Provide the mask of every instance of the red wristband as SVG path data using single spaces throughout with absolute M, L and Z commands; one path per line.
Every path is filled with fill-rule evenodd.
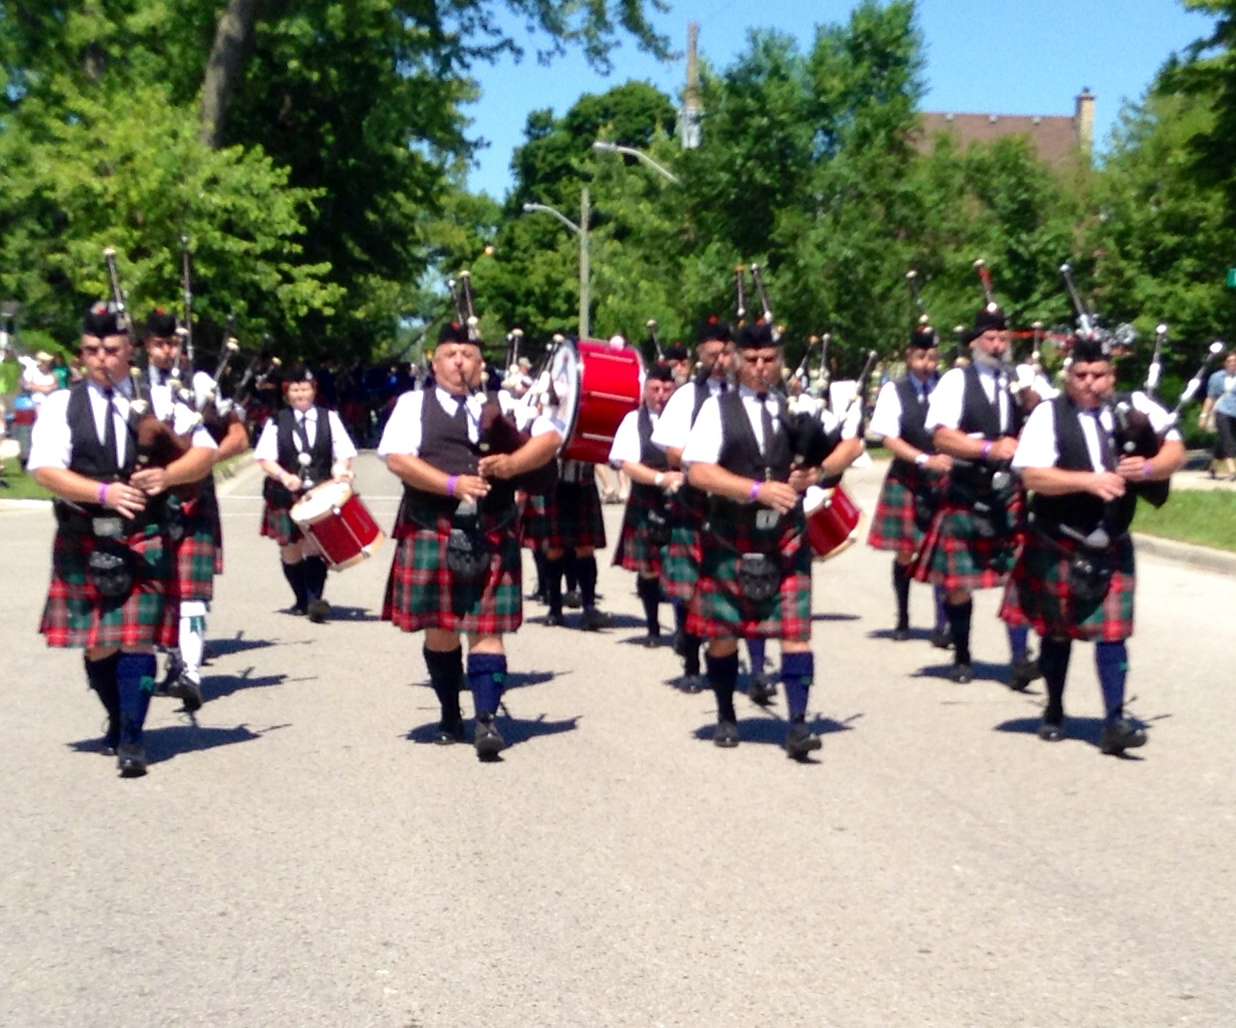
M 459 475 L 450 475 L 448 478 L 446 488 L 446 495 L 451 498 L 455 497 L 459 479 Z
M 758 481 L 754 481 L 749 492 L 748 497 L 750 502 L 757 502 L 759 498 L 759 493 L 762 482 Z
M 107 503 L 107 492 L 109 487 L 109 483 L 100 483 L 98 495 L 98 501 L 99 505 L 106 507 Z

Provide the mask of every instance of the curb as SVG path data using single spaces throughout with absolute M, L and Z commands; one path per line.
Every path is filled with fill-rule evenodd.
M 1180 542 L 1142 533 L 1132 533 L 1138 551 L 1160 558 L 1184 564 L 1203 571 L 1236 576 L 1236 553 L 1214 548 Z
M 50 506 L 51 500 L 35 499 L 8 499 L 0 498 L 0 512 L 9 511 L 26 511 L 46 509 Z

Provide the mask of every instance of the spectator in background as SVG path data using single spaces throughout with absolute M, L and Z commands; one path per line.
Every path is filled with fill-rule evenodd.
M 32 358 L 22 358 L 24 368 L 20 385 L 21 390 L 29 395 L 37 411 L 47 395 L 62 388 L 54 372 L 55 357 L 45 351 L 40 351 Z
M 1236 349 L 1226 355 L 1223 368 L 1214 372 L 1208 380 L 1206 395 L 1199 424 L 1207 431 L 1217 431 L 1210 474 L 1215 478 L 1221 468 L 1227 480 L 1236 481 Z

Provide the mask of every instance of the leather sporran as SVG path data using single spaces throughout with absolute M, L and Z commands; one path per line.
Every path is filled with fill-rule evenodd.
M 1069 590 L 1076 604 L 1081 607 L 1096 607 L 1103 602 L 1109 591 L 1113 574 L 1113 568 L 1110 561 L 1101 556 L 1082 552 L 1074 554 L 1069 560 Z
M 737 579 L 740 591 L 745 598 L 753 602 L 760 603 L 768 601 L 780 591 L 781 575 L 777 564 L 769 555 L 761 553 L 741 553 L 738 558 Z
M 645 519 L 644 534 L 649 544 L 654 547 L 660 548 L 669 545 L 671 532 L 669 518 L 668 509 L 655 508 L 648 511 Z
M 122 539 L 99 539 L 87 559 L 87 579 L 103 598 L 111 600 L 126 598 L 131 592 L 134 584 L 134 555 Z
M 486 536 L 477 529 L 453 528 L 449 534 L 446 557 L 447 566 L 453 575 L 462 581 L 471 582 L 481 581 L 487 576 L 491 561 L 491 553 Z

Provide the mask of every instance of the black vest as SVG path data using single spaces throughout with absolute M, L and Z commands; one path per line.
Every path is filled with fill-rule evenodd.
M 925 453 L 932 454 L 936 452 L 931 434 L 926 431 L 926 423 L 927 405 L 919 401 L 917 388 L 911 376 L 908 375 L 895 381 L 894 386 L 900 402 L 901 410 L 899 428 L 899 438 Z M 908 473 L 916 467 L 913 463 L 895 457 L 893 463 L 899 473 Z
M 774 426 L 781 424 L 781 431 L 775 432 L 771 440 L 765 440 L 765 452 L 761 455 L 755 434 L 738 391 L 730 391 L 719 397 L 723 441 L 718 463 L 732 473 L 760 481 L 787 481 L 791 470 L 793 456 L 788 433 L 782 423 L 785 417 L 785 401 L 778 396 L 778 413 L 773 416 Z
M 1107 503 L 1088 493 L 1077 492 L 1056 496 L 1035 495 L 1031 505 L 1036 522 L 1049 531 L 1055 526 L 1063 524 L 1083 535 L 1087 535 L 1101 524 L 1114 539 L 1124 535 L 1132 522 L 1137 494 L 1130 488 L 1120 500 Z M 1058 454 L 1056 467 L 1064 470 L 1094 472 L 1082 428 L 1079 412 L 1065 392 L 1052 400 L 1054 425 Z M 1115 442 L 1108 436 L 1114 460 L 1119 460 Z
M 640 444 L 640 453 L 639 464 L 658 472 L 669 470 L 668 461 L 664 452 L 651 442 L 653 428 L 650 412 L 644 404 L 638 409 L 637 422 Z M 659 505 L 664 502 L 664 494 L 659 486 L 648 484 L 641 484 L 632 482 L 631 489 L 633 496 L 650 504 Z
M 958 430 L 966 434 L 981 433 L 984 439 L 993 441 L 1004 435 L 1016 437 L 1020 433 L 1022 417 L 1020 407 L 1011 393 L 1007 393 L 1010 423 L 1006 432 L 1000 431 L 999 406 L 988 399 L 980 381 L 980 372 L 974 365 L 964 368 L 965 383 L 962 412 Z M 1004 387 L 1008 390 L 1007 380 Z
M 702 376 L 693 383 L 695 393 L 691 421 L 693 427 L 706 400 L 712 395 L 708 383 L 711 376 Z
M 420 459 L 449 475 L 477 475 L 480 458 L 485 455 L 479 442 L 471 442 L 468 432 L 468 414 L 462 403 L 452 416 L 443 409 L 435 389 L 427 389 L 422 393 L 421 416 L 421 442 L 418 453 Z M 406 484 L 398 520 L 412 522 L 421 527 L 432 528 L 440 518 L 453 518 L 460 501 L 456 498 L 420 490 Z M 485 523 L 506 522 L 515 513 L 514 486 L 509 482 L 493 480 L 490 492 L 478 505 Z M 487 393 L 487 402 L 497 404 L 497 394 Z
M 310 463 L 303 473 L 298 460 L 299 451 L 294 441 L 297 411 L 289 407 L 281 410 L 276 419 L 278 464 L 286 471 L 299 476 L 306 474 L 313 482 L 321 482 L 330 479 L 333 460 L 333 442 L 329 415 L 326 408 L 314 407 L 317 412 L 315 437 L 310 452 Z
M 115 452 L 107 452 L 98 435 L 91 408 L 88 383 L 81 382 L 71 388 L 66 417 L 71 435 L 72 455 L 69 469 L 86 477 L 103 481 L 126 481 L 136 465 L 137 449 L 134 422 L 135 416 L 130 406 L 124 466 L 118 466 Z

